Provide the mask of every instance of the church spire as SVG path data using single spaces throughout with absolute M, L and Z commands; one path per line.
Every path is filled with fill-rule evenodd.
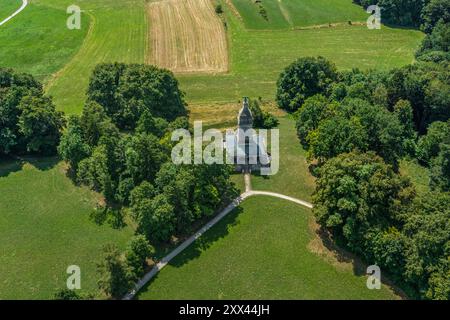
M 243 130 L 251 129 L 252 127 L 253 119 L 251 111 L 249 107 L 249 101 L 248 97 L 244 97 L 243 100 L 243 106 L 240 111 L 238 117 L 238 128 L 245 129 Z

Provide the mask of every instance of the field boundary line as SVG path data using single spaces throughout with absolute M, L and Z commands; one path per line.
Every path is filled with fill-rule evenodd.
M 22 4 L 21 7 L 8 17 L 2 21 L 0 22 L 0 26 L 4 24 L 10 20 L 18 14 L 25 9 L 28 4 L 28 0 L 22 0 Z
M 241 203 L 246 199 L 253 196 L 261 195 L 270 196 L 290 201 L 309 208 L 314 207 L 311 203 L 295 198 L 277 193 L 265 191 L 252 191 L 249 186 L 248 190 L 235 199 L 224 209 L 210 221 L 207 223 L 199 230 L 164 257 L 147 273 L 137 282 L 133 290 L 124 296 L 122 300 L 131 300 L 151 279 L 173 259 L 207 231 L 231 212 Z
M 89 12 L 87 10 L 86 12 L 89 17 L 90 17 L 90 21 L 88 30 L 79 49 L 67 63 L 59 70 L 53 74 L 52 74 L 50 79 L 44 84 L 44 91 L 47 92 L 61 76 L 71 65 L 78 57 L 81 53 L 90 39 L 92 35 L 96 22 L 95 16 Z

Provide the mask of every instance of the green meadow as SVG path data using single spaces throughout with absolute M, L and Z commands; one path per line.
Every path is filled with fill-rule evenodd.
M 66 22 L 67 16 L 65 8 L 51 6 L 41 1 L 31 1 L 25 9 L 5 24 L 0 27 L 0 41 L 1 45 L 0 56 L 0 66 L 5 67 L 10 67 L 20 72 L 32 73 L 39 81 L 47 81 L 57 72 L 62 69 L 80 48 L 87 31 L 86 29 L 76 30 L 69 30 L 66 26 Z M 11 6 L 12 0 L 7 0 L 8 7 L 10 8 L 9 13 L 13 12 L 20 7 L 21 1 L 13 1 L 17 4 Z M 88 17 L 83 15 L 83 19 Z
M 424 36 L 421 32 L 414 30 L 395 29 L 384 26 L 379 30 L 370 30 L 363 26 L 342 26 L 303 30 L 247 30 L 235 16 L 228 14 L 228 29 L 230 40 L 230 72 L 226 74 L 206 75 L 178 75 L 182 88 L 186 92 L 188 102 L 194 104 L 235 102 L 243 96 L 260 97 L 266 99 L 273 100 L 276 92 L 276 82 L 281 71 L 288 65 L 299 57 L 321 55 L 331 60 L 341 70 L 356 68 L 365 69 L 378 69 L 385 70 L 408 64 L 414 61 L 414 52 Z
M 258 196 L 245 200 L 241 207 L 231 213 L 169 263 L 138 296 L 139 299 L 399 299 L 398 295 L 384 285 L 381 290 L 369 290 L 366 286 L 366 279 L 364 266 L 348 257 L 323 245 L 313 227 L 313 218 L 310 210 L 293 203 L 278 199 Z
M 256 190 L 270 191 L 280 193 L 307 201 L 311 201 L 311 196 L 315 187 L 314 180 L 309 171 L 309 166 L 306 160 L 306 153 L 302 148 L 296 135 L 295 122 L 288 115 L 279 119 L 280 123 L 278 128 L 280 138 L 279 142 L 280 154 L 279 172 L 272 176 L 266 176 L 252 175 L 252 188 Z
M 96 265 L 101 261 L 102 247 L 108 243 L 116 243 L 122 250 L 134 232 L 128 227 L 117 231 L 107 224 L 99 226 L 89 219 L 89 214 L 99 200 L 99 196 L 86 188 L 77 188 L 65 174 L 63 164 L 54 158 L 28 158 L 24 161 L 2 160 L 0 164 L 0 237 L 0 273 L 2 277 L 0 284 L 0 299 L 51 299 L 57 290 L 66 288 L 67 266 L 78 265 L 81 270 L 81 293 L 97 293 L 97 276 Z
M 251 29 L 280 29 L 321 25 L 331 23 L 352 21 L 357 22 L 366 21 L 369 16 L 361 7 L 355 4 L 350 0 L 267 0 L 261 2 L 267 13 L 267 19 L 260 12 L 260 6 L 253 1 L 249 0 L 231 0 L 238 10 L 244 22 L 246 28 Z
M 0 8 L 0 22 L 2 21 L 13 13 L 21 6 L 22 2 L 21 0 L 2 0 L 2 2 Z

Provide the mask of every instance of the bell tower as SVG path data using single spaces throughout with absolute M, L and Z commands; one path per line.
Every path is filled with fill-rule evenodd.
M 248 97 L 244 97 L 243 100 L 243 106 L 240 111 L 238 117 L 238 129 L 247 130 L 252 128 L 253 126 L 253 119 L 252 114 L 249 107 L 249 101 Z

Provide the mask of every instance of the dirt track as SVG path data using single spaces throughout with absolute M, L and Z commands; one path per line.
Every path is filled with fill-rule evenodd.
M 148 63 L 167 68 L 175 72 L 225 72 L 228 68 L 228 55 L 226 35 L 224 27 L 220 19 L 216 14 L 210 0 L 163 0 L 149 3 L 148 7 L 149 27 L 149 51 Z

